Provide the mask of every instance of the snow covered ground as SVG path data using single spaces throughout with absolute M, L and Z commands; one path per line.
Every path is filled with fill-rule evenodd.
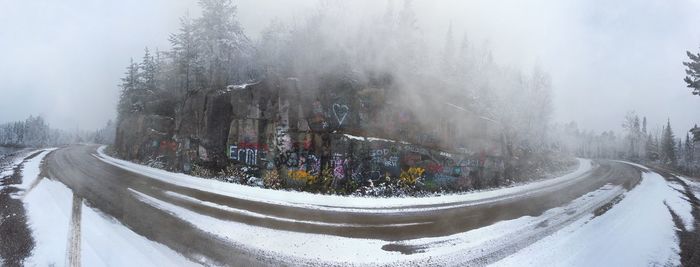
M 103 214 L 87 206 L 83 202 L 82 211 L 82 260 L 83 266 L 198 266 L 172 250 L 163 245 L 154 242 L 133 232 L 113 218 Z M 111 253 L 116 250 L 119 253 Z
M 13 168 L 22 163 L 23 160 L 26 155 L 26 153 L 21 153 L 15 157 L 11 158 L 3 158 L 8 155 L 0 155 L 0 156 L 3 160 L 0 164 L 0 178 L 6 177 L 7 176 L 12 175 L 13 171 Z
M 36 244 L 31 256 L 24 262 L 28 266 L 67 266 L 70 248 L 75 245 L 70 242 L 73 195 L 72 191 L 62 183 L 43 177 L 39 177 L 39 167 L 42 160 L 51 150 L 47 150 L 25 163 L 23 171 L 23 182 L 20 186 L 29 221 L 29 226 Z M 151 241 L 135 233 L 117 221 L 91 208 L 80 200 L 81 210 L 79 227 L 80 239 L 73 242 L 79 242 L 80 251 L 76 252 L 83 266 L 192 266 L 196 265 L 181 255 L 162 245 Z
M 648 172 L 643 174 L 643 180 L 635 189 L 626 194 L 625 198 L 604 214 L 597 217 L 589 216 L 578 221 L 495 264 L 499 266 L 636 266 L 665 265 L 678 266 L 680 263 L 678 239 L 675 232 L 675 226 L 668 208 L 664 203 L 668 203 L 671 208 L 683 218 L 686 224 L 692 220 L 689 203 L 682 201 L 682 195 L 667 184 L 663 177 L 656 173 Z
M 529 193 L 549 187 L 575 182 L 592 169 L 591 160 L 579 159 L 579 167 L 573 172 L 559 177 L 517 186 L 492 190 L 455 194 L 433 197 L 411 198 L 383 198 L 342 196 L 314 194 L 305 192 L 285 191 L 253 187 L 238 184 L 226 183 L 216 180 L 199 178 L 180 173 L 174 173 L 110 157 L 103 152 L 105 147 L 101 147 L 95 157 L 109 164 L 135 172 L 151 178 L 182 186 L 239 198 L 261 202 L 317 209 L 366 212 L 416 212 L 425 211 L 426 208 L 416 206 L 454 203 L 454 205 L 444 205 L 439 208 L 444 209 L 499 201 L 519 195 Z
M 28 191 L 38 182 L 40 170 L 40 166 L 43 159 L 46 155 L 56 149 L 47 149 L 40 152 L 41 153 L 33 158 L 26 161 L 23 166 L 22 175 L 22 183 L 18 185 L 12 185 L 21 190 L 23 195 Z M 29 154 L 31 155 L 40 151 L 36 151 Z

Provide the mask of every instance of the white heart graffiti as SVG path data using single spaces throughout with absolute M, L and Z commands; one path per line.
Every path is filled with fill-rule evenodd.
M 335 103 L 337 104 L 333 104 L 333 111 L 336 118 L 338 122 L 339 126 L 342 125 L 347 116 L 349 112 L 349 108 L 347 105 L 343 105 L 339 104 Z

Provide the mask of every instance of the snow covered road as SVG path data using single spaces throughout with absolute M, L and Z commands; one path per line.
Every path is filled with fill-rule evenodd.
M 192 264 L 213 265 L 380 265 L 395 266 L 416 265 L 579 266 L 668 264 L 677 266 L 680 262 L 676 223 L 681 222 L 683 228 L 692 230 L 694 223 L 689 202 L 684 199 L 679 186 L 650 171 L 642 173 L 640 167 L 617 162 L 582 160 L 578 170 L 565 176 L 521 186 L 474 193 L 415 199 L 385 199 L 326 196 L 295 192 L 282 192 L 225 183 L 166 172 L 111 158 L 98 151 L 97 146 L 73 146 L 50 152 L 46 151 L 25 163 L 22 195 L 37 245 L 27 262 L 38 265 L 71 263 L 70 256 L 87 266 L 161 265 L 176 266 Z M 610 261 L 594 261 L 603 256 L 615 256 Z M 81 214 L 76 224 L 76 210 Z

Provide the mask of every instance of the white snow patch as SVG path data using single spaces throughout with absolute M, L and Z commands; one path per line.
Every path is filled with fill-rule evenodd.
M 650 171 L 650 169 L 645 166 L 641 165 L 642 164 L 633 163 L 633 162 L 617 160 L 616 162 L 624 163 L 630 165 L 640 168 L 646 171 Z
M 113 218 L 100 213 L 93 209 L 83 204 L 82 209 L 81 237 L 82 257 L 81 261 L 84 266 L 200 266 L 190 261 L 180 254 L 161 244 L 151 241 L 144 237 L 137 234 L 120 223 Z
M 585 178 L 584 174 L 591 170 L 591 160 L 579 159 L 579 166 L 577 170 L 564 176 L 511 187 L 485 191 L 443 195 L 444 196 L 417 198 L 381 198 L 328 195 L 314 194 L 305 192 L 285 191 L 253 187 L 238 184 L 226 183 L 211 179 L 204 179 L 180 173 L 174 173 L 113 158 L 105 154 L 102 146 L 95 157 L 107 163 L 151 178 L 185 187 L 243 199 L 280 205 L 329 210 L 341 210 L 347 212 L 417 212 L 436 208 L 420 207 L 425 205 L 448 204 L 440 208 L 452 208 L 500 201 L 541 190 L 549 189 L 574 183 L 581 179 Z
M 366 137 L 358 136 L 347 134 L 342 134 L 346 137 L 350 139 L 362 141 L 370 141 L 368 142 L 377 141 L 394 143 L 409 144 L 408 142 L 392 140 L 388 139 L 373 137 Z
M 47 149 L 42 152 L 38 155 L 28 161 L 24 162 L 22 173 L 22 183 L 17 185 L 12 185 L 12 186 L 24 191 L 28 190 L 31 185 L 39 178 L 40 170 L 40 166 L 45 156 L 52 151 L 57 148 L 53 148 L 51 149 Z M 34 153 L 33 151 L 30 155 Z
M 292 222 L 316 225 L 324 226 L 347 227 L 363 227 L 368 225 L 357 224 L 329 223 L 307 220 L 297 220 L 267 215 L 246 210 L 239 209 L 228 206 L 210 202 L 177 193 L 176 192 L 166 191 L 166 194 L 179 199 L 203 205 L 209 207 L 233 213 L 264 219 L 269 219 L 286 222 Z M 384 225 L 387 226 L 392 226 L 396 227 L 400 226 L 423 225 L 428 224 L 428 222 L 423 223 L 414 223 L 392 224 Z M 129 188 L 130 191 L 137 193 L 139 192 Z
M 29 193 L 23 199 L 27 213 L 29 226 L 32 231 L 35 242 L 35 247 L 31 255 L 25 262 L 27 266 L 63 266 L 65 263 L 67 250 L 69 231 L 69 224 L 71 216 L 72 196 L 72 192 L 66 186 L 59 182 L 48 179 L 44 179 Z M 38 170 L 29 169 L 25 164 L 25 174 L 34 172 L 38 174 Z M 39 156 L 33 159 L 42 160 Z
M 257 84 L 260 82 L 256 82 L 252 83 L 247 83 L 235 85 L 228 85 L 226 88 L 227 91 L 238 90 L 242 90 L 247 88 L 248 86 Z
M 643 179 L 640 184 L 627 194 L 623 200 L 601 216 L 590 219 L 582 219 L 496 263 L 495 266 L 619 266 L 680 265 L 679 247 L 674 222 L 664 202 L 672 202 L 681 197 L 679 193 L 670 188 L 662 177 L 655 172 L 643 173 Z M 674 211 L 680 214 L 688 211 L 682 209 Z

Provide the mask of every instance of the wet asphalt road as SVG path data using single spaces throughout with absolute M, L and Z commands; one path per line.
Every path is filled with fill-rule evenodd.
M 98 147 L 84 145 L 61 148 L 49 154 L 45 159 L 42 169 L 44 176 L 60 181 L 66 185 L 88 205 L 115 218 L 138 234 L 163 244 L 198 262 L 203 256 L 219 264 L 239 266 L 278 264 L 270 255 L 263 255 L 230 243 L 203 231 L 165 211 L 156 208 L 139 200 L 129 189 L 163 200 L 211 217 L 274 229 L 391 241 L 450 235 L 489 225 L 502 220 L 513 219 L 528 215 L 536 216 L 551 208 L 561 206 L 608 183 L 622 185 L 629 190 L 640 181 L 640 171 L 626 164 L 606 161 L 595 163 L 593 169 L 574 182 L 565 182 L 525 194 L 518 195 L 502 200 L 466 206 L 445 208 L 440 205 L 421 206 L 441 208 L 410 212 L 366 213 L 316 210 L 257 202 L 193 189 L 168 183 L 125 170 L 104 162 L 94 156 Z M 167 191 L 234 208 L 282 218 L 335 224 L 333 225 L 261 218 L 226 211 L 173 197 Z M 448 204 L 468 204 L 464 202 Z

